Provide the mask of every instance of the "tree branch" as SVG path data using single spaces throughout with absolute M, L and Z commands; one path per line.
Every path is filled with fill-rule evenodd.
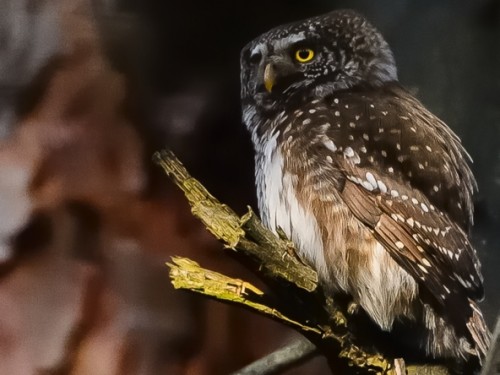
M 318 335 L 322 333 L 320 329 L 311 325 L 306 325 L 286 316 L 275 308 L 264 303 L 264 293 L 256 287 L 249 283 L 242 280 L 229 277 L 216 272 L 205 269 L 199 266 L 199 264 L 187 258 L 173 257 L 172 259 L 173 263 L 167 263 L 170 269 L 170 276 L 173 284 L 176 289 L 185 289 L 208 296 L 215 298 L 221 301 L 235 303 L 287 324 L 304 333 L 312 332 Z
M 237 250 L 253 258 L 258 259 L 264 271 L 272 276 L 284 279 L 308 291 L 313 291 L 317 286 L 318 278 L 315 271 L 301 262 L 297 257 L 293 256 L 293 246 L 290 241 L 279 238 L 265 228 L 249 207 L 247 214 L 240 218 L 232 209 L 220 202 L 205 189 L 196 179 L 192 178 L 184 167 L 171 151 L 163 151 L 154 155 L 154 161 L 161 166 L 176 185 L 183 191 L 191 206 L 191 210 L 194 216 L 201 220 L 208 230 L 228 248 Z M 267 251 L 272 247 L 274 251 Z
M 300 338 L 284 347 L 277 350 L 234 373 L 231 375 L 253 375 L 257 374 L 262 375 L 268 375 L 277 374 L 304 362 L 317 354 L 318 350 L 316 346 L 308 340 L 304 338 Z
M 184 193 L 190 204 L 193 215 L 202 221 L 207 228 L 215 237 L 223 242 L 226 248 L 232 249 L 256 262 L 259 266 L 260 276 L 272 286 L 273 297 L 265 294 L 254 286 L 244 281 L 201 268 L 197 263 L 183 258 L 173 258 L 173 263 L 169 264 L 172 282 L 175 287 L 203 294 L 222 301 L 238 304 L 289 325 L 306 335 L 319 350 L 338 365 L 338 357 L 347 361 L 347 365 L 366 372 L 392 375 L 404 370 L 404 362 L 387 358 L 378 353 L 371 353 L 357 346 L 348 329 L 347 313 L 341 310 L 330 297 L 325 297 L 318 285 L 317 273 L 297 257 L 292 243 L 282 233 L 279 237 L 264 227 L 251 209 L 241 218 L 229 207 L 221 203 L 206 190 L 198 181 L 191 177 L 185 168 L 171 151 L 162 151 L 154 155 L 154 161 L 161 166 L 172 180 Z M 422 374 L 445 375 L 450 373 L 443 366 L 406 366 L 407 374 Z M 290 294 L 307 299 L 307 309 L 295 299 L 290 300 Z M 282 358 L 275 366 L 280 367 L 281 360 L 288 361 Z M 269 357 L 276 361 L 279 356 Z M 332 348 L 336 348 L 337 356 Z M 282 283 L 277 285 L 276 280 Z

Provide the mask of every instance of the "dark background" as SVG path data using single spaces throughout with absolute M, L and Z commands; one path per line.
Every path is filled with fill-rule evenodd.
M 134 12 L 145 24 L 145 38 L 140 41 L 144 59 L 136 61 L 148 90 L 154 90 L 154 95 L 170 98 L 187 96 L 185 106 L 190 108 L 189 99 L 204 108 L 198 118 L 193 118 L 193 131 L 179 129 L 173 118 L 156 121 L 159 129 L 167 132 L 166 142 L 200 171 L 196 174 L 222 198 L 230 199 L 235 187 L 245 189 L 245 196 L 238 194 L 234 204 L 242 206 L 255 198 L 247 187 L 252 181 L 251 152 L 246 134 L 242 129 L 239 108 L 239 51 L 247 42 L 268 29 L 277 25 L 341 8 L 353 8 L 363 14 L 382 31 L 393 50 L 398 65 L 400 81 L 408 88 L 430 109 L 451 126 L 460 137 L 474 161 L 473 170 L 479 183 L 479 192 L 476 196 L 475 241 L 483 259 L 488 299 L 484 306 L 491 323 L 500 303 L 500 282 L 494 282 L 500 258 L 497 248 L 500 244 L 500 18 L 500 1 L 361 1 L 258 1 L 244 2 L 220 1 L 213 3 L 193 1 L 177 2 L 152 1 L 146 2 L 127 0 L 117 8 Z M 165 115 L 175 117 L 171 111 Z
M 99 276 L 100 292 L 87 292 L 101 297 L 85 311 L 101 311 L 109 299 L 123 301 L 115 306 L 108 320 L 115 323 L 126 310 L 134 323 L 122 329 L 121 350 L 120 364 L 132 374 L 216 374 L 230 372 L 289 340 L 290 332 L 232 307 L 226 308 L 170 289 L 163 263 L 173 254 L 187 255 L 207 266 L 241 278 L 247 274 L 222 255 L 220 248 L 189 215 L 189 211 L 163 174 L 149 162 L 153 151 L 170 146 L 191 171 L 213 194 L 243 214 L 247 204 L 256 207 L 253 184 L 253 155 L 248 134 L 241 123 L 239 101 L 239 50 L 249 41 L 273 26 L 341 8 L 357 9 L 382 31 L 395 55 L 401 82 L 459 135 L 474 161 L 472 167 L 479 183 L 473 239 L 482 260 L 487 299 L 481 304 L 491 327 L 500 309 L 500 193 L 500 0 L 448 0 L 256 1 L 81 0 L 67 1 L 75 7 L 60 6 L 64 1 L 0 0 L 0 139 L 6 144 L 22 138 L 37 143 L 47 131 L 22 137 L 28 119 L 40 119 L 49 92 L 46 88 L 65 67 L 77 66 L 89 56 L 87 42 L 100 44 L 105 70 L 119 75 L 123 81 L 114 111 L 126 118 L 141 151 L 134 154 L 122 140 L 121 128 L 112 128 L 98 105 L 91 110 L 81 100 L 61 121 L 99 118 L 103 124 L 69 169 L 56 167 L 68 160 L 56 141 L 55 152 L 44 151 L 32 160 L 49 160 L 49 175 L 58 178 L 80 168 L 90 155 L 100 155 L 92 148 L 104 138 L 110 143 L 105 148 L 120 148 L 106 166 L 124 165 L 125 174 L 130 173 L 127 155 L 135 155 L 142 185 L 117 203 L 119 213 L 108 211 L 110 199 L 89 199 L 96 187 L 75 196 L 73 185 L 66 183 L 50 202 L 41 204 L 35 180 L 41 171 L 30 169 L 30 186 L 10 188 L 9 192 L 26 191 L 34 205 L 17 225 L 7 225 L 12 216 L 3 214 L 5 242 L 9 247 L 2 287 L 12 293 L 23 293 L 12 286 L 14 277 L 31 277 L 33 270 L 22 266 L 45 253 L 57 236 L 52 226 L 67 222 L 59 213 L 61 209 L 76 221 L 76 228 L 94 239 L 88 243 L 71 242 L 71 251 L 64 252 L 64 258 L 74 259 L 75 250 Z M 27 342 L 20 339 L 16 350 L 31 358 L 32 369 L 59 367 L 61 359 L 70 356 L 68 372 L 86 374 L 85 366 L 67 353 L 68 340 L 53 346 L 63 354 L 55 359 L 46 353 L 26 349 Z M 67 22 L 69 13 L 84 17 L 94 28 L 78 54 L 67 48 L 67 37 L 81 26 Z M 138 250 L 131 253 L 121 241 L 112 254 L 103 239 L 135 238 Z M 93 100 L 105 107 L 111 98 L 95 99 L 112 84 L 81 88 Z M 90 343 L 91 332 L 100 332 L 109 341 L 110 335 L 99 318 L 94 319 L 85 332 Z M 2 146 L 7 166 L 13 166 L 7 146 L 0 144 L 0 179 L 9 180 L 8 169 L 2 168 Z M 112 185 L 111 196 L 123 191 L 115 182 L 116 176 L 107 172 L 100 177 Z M 35 315 L 42 314 L 36 302 L 14 299 L 12 303 L 30 307 Z M 32 315 L 21 318 L 20 326 L 35 325 Z M 38 221 L 40 211 L 50 219 L 49 229 Z M 75 54 L 60 65 L 54 63 L 54 57 Z M 86 353 L 83 338 L 74 345 L 77 352 Z M 94 164 L 86 171 L 84 180 L 94 179 Z M 67 311 L 50 310 L 50 316 L 67 317 Z M 85 83 L 88 78 L 78 78 L 66 90 Z M 137 222 L 122 223 L 128 215 L 137 215 Z M 26 143 L 13 148 L 24 155 Z M 13 330 L 13 338 L 23 337 L 19 330 Z M 82 67 L 93 73 L 94 64 Z M 47 342 L 42 331 L 38 343 Z M 55 272 L 55 280 L 66 280 Z M 14 323 L 0 322 L 4 328 Z

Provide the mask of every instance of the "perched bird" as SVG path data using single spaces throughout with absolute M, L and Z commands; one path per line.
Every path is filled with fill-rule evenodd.
M 397 71 L 393 55 L 386 41 L 368 21 L 354 11 L 342 10 L 274 28 L 247 44 L 241 52 L 241 93 L 243 120 L 251 134 L 255 151 L 256 185 L 260 214 L 265 225 L 275 231 L 279 226 L 294 243 L 300 255 L 317 270 L 323 287 L 330 293 L 348 294 L 383 331 L 391 331 L 397 323 L 417 326 L 415 342 L 430 357 L 466 361 L 483 358 L 489 346 L 489 332 L 477 303 L 483 296 L 483 280 L 477 255 L 468 238 L 473 219 L 473 193 L 477 185 L 467 162 L 469 158 L 459 139 L 447 125 L 435 116 L 398 83 Z

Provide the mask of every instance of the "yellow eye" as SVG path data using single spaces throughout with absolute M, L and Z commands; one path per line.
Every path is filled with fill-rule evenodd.
M 298 62 L 303 63 L 305 63 L 311 61 L 314 57 L 315 54 L 313 50 L 312 49 L 304 48 L 302 49 L 300 49 L 295 52 L 295 58 Z

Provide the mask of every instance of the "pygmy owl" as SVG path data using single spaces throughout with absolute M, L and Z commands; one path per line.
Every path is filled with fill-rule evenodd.
M 345 9 L 272 29 L 249 43 L 241 52 L 241 93 L 243 120 L 251 135 L 255 151 L 256 185 L 260 214 L 265 225 L 275 231 L 279 226 L 295 244 L 300 256 L 315 268 L 327 293 L 347 293 L 383 331 L 392 331 L 397 323 L 415 327 L 415 342 L 428 356 L 463 361 L 484 357 L 489 343 L 489 333 L 477 303 L 483 296 L 482 278 L 478 258 L 468 236 L 472 223 L 473 208 L 472 195 L 477 185 L 467 162 L 468 156 L 456 135 L 446 124 L 435 116 L 398 83 L 396 65 L 390 48 L 379 32 L 361 16 Z

